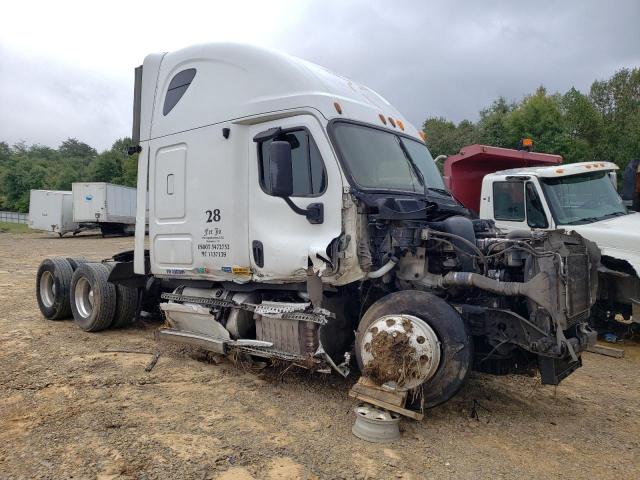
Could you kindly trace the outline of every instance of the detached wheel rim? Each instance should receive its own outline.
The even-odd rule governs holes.
[[[77,310],[83,318],[87,318],[91,316],[93,310],[94,296],[93,290],[89,281],[85,278],[81,278],[77,281],[74,293],[74,299]]]
[[[54,303],[55,303],[56,289],[55,281],[52,273],[48,271],[44,271],[40,279],[40,294],[42,302],[47,308],[53,307]]]
[[[431,378],[436,372],[440,364],[441,350],[441,344],[434,330],[423,320],[416,316],[404,314],[382,316],[370,324],[357,346],[359,348],[364,369],[363,373],[372,375],[386,387],[395,390],[405,391],[415,388]]]

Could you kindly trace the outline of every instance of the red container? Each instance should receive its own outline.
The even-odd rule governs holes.
[[[479,213],[481,188],[483,178],[486,174],[508,169],[533,166],[550,166],[562,164],[562,156],[474,144],[462,147],[459,153],[448,157],[444,164],[444,182],[449,191],[467,208]]]

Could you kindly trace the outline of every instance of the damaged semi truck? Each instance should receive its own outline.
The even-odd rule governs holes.
[[[459,389],[472,367],[497,373],[540,371],[543,384],[556,384],[581,365],[580,353],[596,340],[587,322],[597,289],[598,248],[580,235],[553,231],[499,236],[492,221],[478,220],[449,194],[419,131],[382,97],[368,88],[305,61],[259,48],[229,44],[207,44],[147,57],[135,76],[133,151],[139,152],[135,249],[98,264],[58,258],[43,261],[36,281],[39,306],[48,319],[72,315],[82,329],[93,331],[127,323],[139,309],[155,304],[167,319],[158,337],[226,354],[233,351],[291,362],[309,369],[347,375],[352,364],[377,383],[400,391],[422,389],[426,408],[446,401]],[[145,250],[145,214],[148,190],[149,248]]]

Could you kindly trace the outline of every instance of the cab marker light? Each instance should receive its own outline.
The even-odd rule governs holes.
[[[383,114],[379,114],[379,117],[382,123],[385,125],[387,124],[387,121],[384,115]]]
[[[394,119],[392,117],[388,117],[388,119],[390,123],[394,128],[396,127],[396,123]]]
[[[422,140],[426,142],[426,135],[423,130],[419,131],[419,134],[422,139]]]
[[[404,125],[402,121],[401,120],[397,120],[396,122],[399,128],[403,131],[404,131]]]
[[[337,102],[334,102],[334,107],[336,110],[338,114],[342,114],[342,109],[341,105]]]
[[[564,173],[564,169],[556,169],[555,172],[559,174]]]

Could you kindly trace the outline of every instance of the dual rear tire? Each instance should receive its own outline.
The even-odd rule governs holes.
[[[112,265],[100,263],[91,263],[82,257],[65,258],[57,257],[42,261],[36,279],[36,294],[39,307],[44,317],[51,320],[59,320],[67,318],[72,315],[76,324],[85,331],[94,332],[106,329],[110,327],[119,328],[129,325],[135,316],[137,301],[136,290],[107,282]]]

